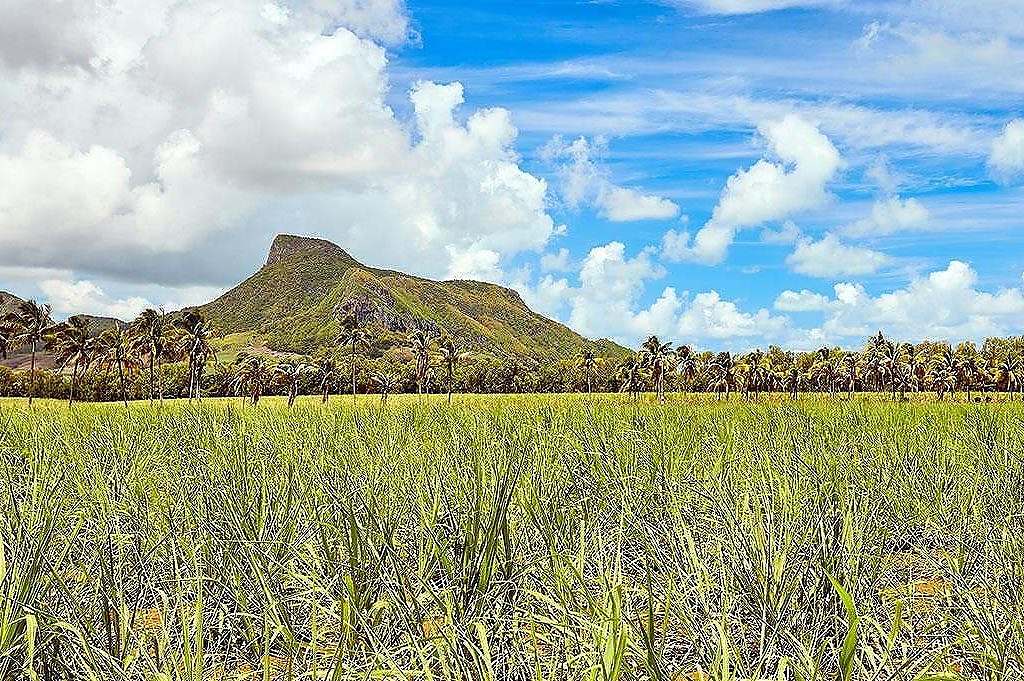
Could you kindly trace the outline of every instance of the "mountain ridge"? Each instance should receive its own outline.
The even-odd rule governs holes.
[[[490,283],[464,279],[439,281],[362,264],[340,246],[324,239],[282,233],[275,237],[262,268],[217,299],[197,308],[224,335],[252,332],[260,334],[275,351],[308,352],[333,343],[339,329],[337,318],[340,308],[350,300],[361,300],[368,309],[368,321],[397,336],[418,329],[451,337],[467,349],[496,356],[566,358],[588,351],[600,356],[622,356],[627,350],[608,340],[588,340],[562,324],[532,311],[515,290]]]

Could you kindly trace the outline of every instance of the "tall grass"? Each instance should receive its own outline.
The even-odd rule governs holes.
[[[375,401],[323,406],[303,399],[291,411],[275,400],[254,409],[226,401],[158,407],[0,403],[0,679],[460,679],[607,680],[618,679],[1014,679],[1024,673],[1024,411],[1020,405],[894,404],[816,400],[754,403],[677,399],[664,406],[603,396],[461,398],[451,408],[437,400],[397,398],[383,410]]]

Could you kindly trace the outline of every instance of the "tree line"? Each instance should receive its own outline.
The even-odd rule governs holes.
[[[697,351],[687,344],[675,346],[652,335],[637,350],[624,357],[600,357],[587,350],[572,359],[501,357],[465,351],[454,337],[418,329],[399,338],[380,332],[365,301],[351,300],[336,310],[339,332],[332,347],[311,356],[245,350],[228,362],[217,358],[213,325],[195,310],[172,314],[149,308],[130,324],[116,323],[96,334],[84,317],[53,324],[50,307],[28,300],[0,321],[0,360],[21,349],[29,354],[28,370],[0,369],[0,395],[89,401],[162,400],[166,397],[236,396],[254,404],[267,394],[286,395],[291,406],[299,395],[319,395],[325,404],[335,394],[376,393],[384,403],[391,394],[444,392],[450,402],[453,392],[623,392],[635,397],[650,391],[662,402],[671,391],[712,392],[725,399],[737,394],[750,399],[762,394],[815,392],[852,397],[855,392],[886,392],[896,401],[913,392],[934,392],[940,400],[963,393],[968,400],[979,399],[976,393],[1013,392],[1024,398],[1024,338],[988,338],[980,348],[968,341],[954,346],[943,342],[905,343],[887,339],[880,331],[858,351],[826,346],[812,352],[793,352],[776,346],[744,353]],[[53,358],[54,370],[39,370],[38,359],[44,353]]]

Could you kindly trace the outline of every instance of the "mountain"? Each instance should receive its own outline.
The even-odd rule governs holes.
[[[493,284],[467,280],[437,281],[362,265],[339,246],[325,240],[281,234],[275,238],[265,265],[255,274],[214,301],[197,309],[213,323],[219,334],[255,333],[269,349],[307,353],[332,343],[338,332],[337,312],[348,300],[364,301],[369,311],[367,323],[379,325],[386,332],[403,335],[417,328],[452,336],[463,349],[504,357],[572,358],[587,349],[599,356],[622,356],[627,350],[608,340],[590,341],[561,324],[531,311],[515,291]]]
[[[16,311],[23,301],[22,299],[8,292],[0,290],[0,321],[10,313]]]

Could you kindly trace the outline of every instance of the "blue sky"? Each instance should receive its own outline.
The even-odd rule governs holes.
[[[1024,321],[1022,205],[1024,201],[1024,7],[1010,1],[670,0],[663,2],[456,2],[352,0],[254,4],[154,1],[145,16],[126,4],[97,21],[97,2],[36,3],[16,0],[0,23],[43,35],[35,45],[0,48],[0,177],[16,178],[0,191],[0,286],[51,300],[58,310],[127,313],[144,305],[200,302],[252,271],[277,230],[330,237],[367,262],[436,277],[478,277],[515,287],[531,305],[587,334],[633,343],[650,332],[706,347],[853,345],[878,328],[900,337],[982,340],[988,334],[1019,334]],[[73,37],[33,18],[46,11],[67,12]],[[37,241],[48,229],[66,248],[49,250]],[[48,196],[57,207],[42,214],[27,197]]]

